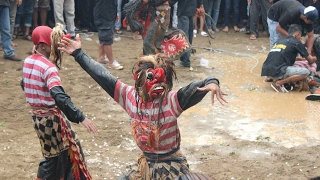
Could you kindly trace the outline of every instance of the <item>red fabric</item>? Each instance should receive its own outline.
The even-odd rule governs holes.
[[[306,60],[301,60],[303,61],[295,61],[294,65],[292,66],[295,66],[305,68],[312,72],[316,72],[317,66],[317,64],[316,63],[308,64],[310,63]]]
[[[169,56],[175,56],[179,55],[187,50],[190,46],[188,40],[184,34],[184,33],[179,30],[178,32],[174,32],[165,37],[162,41],[161,48],[162,51]]]
[[[51,35],[52,29],[50,27],[46,26],[39,26],[35,28],[32,33],[32,40],[34,44],[35,45],[39,45],[41,42],[46,44],[50,46],[51,46]]]
[[[127,26],[126,18],[124,18],[122,22],[122,25],[125,29]]]

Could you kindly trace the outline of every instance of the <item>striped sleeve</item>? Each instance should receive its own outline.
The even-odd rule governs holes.
[[[135,105],[136,101],[134,95],[135,97],[135,92],[134,87],[127,84],[123,83],[122,82],[118,80],[115,87],[114,95],[114,99],[124,110],[130,114],[132,111],[132,109]]]
[[[58,86],[62,86],[61,80],[57,69],[55,66],[52,66],[48,68],[43,75],[44,75],[44,79],[47,84],[47,86],[49,90],[53,87]]]
[[[179,104],[178,97],[177,98],[177,93],[176,91],[172,92],[174,91],[170,91],[168,95],[169,103],[169,104],[171,111],[176,117],[180,116],[180,115],[183,111]]]
[[[294,65],[293,66],[304,68],[305,68],[312,72],[316,72],[317,66],[317,64],[316,63],[308,64],[310,63],[306,60],[301,60],[303,61],[295,61]]]

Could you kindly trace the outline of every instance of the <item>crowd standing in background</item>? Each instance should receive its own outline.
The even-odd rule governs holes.
[[[83,0],[64,0],[60,1],[46,0],[1,0],[5,2],[9,1],[9,6],[11,34],[13,40],[22,36],[22,39],[31,41],[31,34],[32,30],[39,25],[46,25],[53,27],[56,23],[60,23],[66,25],[66,30],[74,39],[75,31],[79,30],[85,33],[91,31],[98,32],[93,14],[93,10],[97,1]],[[271,5],[284,0],[228,0],[224,1],[218,0],[202,0],[202,6],[207,16],[199,16],[199,13],[191,12],[194,20],[191,34],[194,38],[198,33],[203,36],[207,36],[208,32],[214,33],[219,32],[219,26],[225,32],[229,33],[229,26],[233,27],[234,32],[245,31],[250,35],[248,39],[255,40],[262,35],[266,36],[270,36],[272,41],[274,36],[270,35],[267,20],[267,13]],[[123,9],[124,5],[133,0],[116,0],[117,5],[116,10],[117,18],[112,28],[115,34],[122,34],[122,22],[126,15]],[[171,16],[170,27],[175,28],[179,27],[178,18],[182,14],[179,11],[179,3],[171,3]],[[306,7],[313,6],[318,9],[320,8],[320,2],[317,0],[291,0],[298,1]],[[314,33],[318,33],[318,19],[313,22]],[[99,62],[105,62],[106,58],[99,57]],[[112,11],[104,11],[103,14],[113,14]],[[197,8],[200,9],[200,4],[197,2]],[[262,27],[262,32],[259,33],[259,27]],[[181,2],[180,9],[185,5]],[[12,41],[11,46],[17,46]],[[184,65],[188,66],[187,59]],[[133,34],[140,35],[138,31]],[[190,36],[189,41],[193,42]],[[139,37],[133,39],[142,39]],[[122,66],[118,64],[116,66]]]
[[[147,15],[145,22],[146,27],[143,32],[133,31],[133,39],[138,40],[143,38],[143,55],[154,54],[160,51],[161,40],[170,27],[172,30],[181,29],[185,33],[190,43],[192,44],[193,39],[198,33],[202,36],[208,36],[208,33],[212,34],[220,32],[219,27],[226,33],[244,32],[249,35],[248,39],[255,40],[262,35],[270,38],[270,50],[281,36],[288,36],[287,30],[289,25],[294,24],[300,25],[302,29],[302,36],[307,35],[307,52],[311,54],[315,39],[314,34],[319,33],[319,14],[320,2],[317,0],[227,0],[223,1],[219,0],[192,0],[187,2],[180,0],[169,0],[167,4],[163,4],[164,0],[157,0],[155,4],[149,3],[149,0],[111,0],[107,2],[100,0],[91,1],[89,0],[64,0],[60,1],[46,0],[0,0],[1,32],[1,38],[4,60],[20,61],[21,59],[15,56],[14,49],[17,45],[14,40],[21,37],[25,40],[32,41],[31,33],[33,29],[39,25],[53,27],[58,23],[65,25],[65,32],[71,35],[73,40],[77,31],[85,33],[91,31],[98,32],[99,42],[99,56],[97,61],[111,68],[119,70],[124,68],[115,59],[112,50],[112,46],[114,39],[114,35],[122,35],[122,27],[126,27],[126,13],[123,9],[126,4],[133,1],[145,4],[146,13],[141,12],[140,16]],[[180,62],[176,66],[187,67],[191,67],[189,50],[180,57]],[[229,27],[233,27],[234,32],[229,32]],[[128,25],[127,30],[131,30]]]

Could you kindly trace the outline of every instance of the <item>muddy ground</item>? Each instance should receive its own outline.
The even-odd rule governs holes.
[[[216,38],[211,40],[211,45],[206,37],[197,36],[194,40],[194,45],[197,52],[192,57],[192,72],[187,68],[176,68],[179,81],[174,84],[174,91],[192,81],[198,80],[210,75],[216,76],[220,80],[222,90],[229,94],[226,98],[229,102],[226,106],[222,106],[216,101],[213,107],[210,103],[210,97],[206,96],[202,102],[186,111],[181,115],[179,122],[182,138],[182,151],[186,155],[192,171],[207,174],[214,179],[294,179],[301,180],[315,178],[320,179],[320,135],[319,102],[310,102],[303,99],[309,92],[292,92],[285,94],[280,94],[273,91],[268,83],[263,82],[264,78],[259,76],[262,64],[268,53],[268,38],[263,36],[255,40],[249,40],[249,36],[241,32],[235,33],[231,29],[229,33],[219,32]],[[99,129],[99,134],[95,136],[88,133],[82,125],[72,124],[78,134],[82,144],[90,171],[95,179],[116,179],[125,172],[129,165],[135,162],[140,152],[134,142],[128,122],[128,115],[98,86],[80,67],[71,57],[66,56],[60,73],[65,90],[71,97],[74,104],[96,123]],[[39,141],[32,126],[29,109],[19,83],[21,79],[23,62],[12,62],[3,59],[1,53],[0,62],[0,141],[0,180],[35,179],[39,162],[42,158]],[[112,74],[124,82],[133,85],[131,68],[142,48],[142,41],[136,40],[122,36],[120,41],[114,43],[113,50],[116,59],[124,66],[124,70],[110,70]],[[83,49],[96,60],[98,55],[97,42],[97,34],[85,40],[83,35]],[[32,42],[20,38],[14,41],[19,45],[15,48],[17,56],[25,58],[32,48]],[[208,67],[199,66],[201,57],[209,61]],[[124,32],[124,36],[131,36],[130,32]]]

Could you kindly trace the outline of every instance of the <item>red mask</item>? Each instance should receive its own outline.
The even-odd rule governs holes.
[[[147,76],[145,85],[146,87],[147,92],[151,95],[152,98],[160,97],[164,91],[165,90],[163,86],[160,84],[166,83],[166,78],[164,70],[161,68],[157,68],[153,69],[148,69],[147,72]]]

